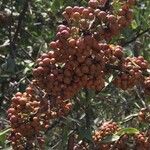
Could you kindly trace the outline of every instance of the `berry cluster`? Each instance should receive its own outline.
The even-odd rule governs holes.
[[[56,107],[52,106],[55,104],[50,103],[49,96],[43,93],[37,89],[32,85],[26,88],[26,92],[22,93],[18,92],[12,99],[12,102],[10,107],[7,111],[9,121],[10,119],[10,124],[12,129],[11,134],[8,139],[12,142],[13,149],[16,150],[24,150],[24,148],[35,149],[33,148],[38,146],[41,149],[45,148],[44,147],[44,140],[40,131],[44,131],[45,130],[49,127],[49,120],[57,117],[64,116],[68,113],[71,107],[70,103],[66,102],[62,104],[57,106],[57,110],[56,111]]]
[[[89,35],[75,39],[69,37],[66,41],[63,36],[63,42],[59,37],[59,39],[50,43],[50,47],[54,50],[47,53],[42,54],[42,55],[37,61],[37,67],[33,70],[33,74],[35,78],[37,85],[43,89],[52,96],[56,98],[56,97],[63,100],[72,98],[80,89],[84,88],[91,89],[99,91],[104,87],[105,70],[105,65],[108,63],[114,63],[120,60],[123,56],[123,52],[122,47],[118,46],[107,45],[106,43],[98,43],[92,36]],[[67,27],[61,25],[60,28],[63,28],[62,32],[66,30]]]
[[[87,8],[75,6],[76,7],[72,7],[68,6],[63,13],[63,15],[69,24],[76,27],[77,34],[74,35],[78,36],[76,35],[80,36],[81,31],[85,31],[87,30],[94,35],[97,39],[102,40],[110,40],[113,36],[118,34],[121,30],[123,28],[127,26],[131,23],[132,19],[132,9],[131,9],[134,4],[134,0],[127,0],[129,1],[121,0],[119,1],[120,9],[118,10],[116,10],[115,6],[116,2],[114,1],[111,3],[108,2],[110,1],[95,0],[91,0],[88,2],[88,6]]]
[[[96,130],[93,136],[93,140],[95,144],[96,149],[100,149],[101,148],[103,150],[109,150],[113,144],[111,143],[106,144],[102,143],[102,141],[105,137],[109,135],[113,135],[115,133],[119,130],[119,127],[116,122],[108,121],[110,122],[104,122],[97,131]]]
[[[150,112],[149,108],[141,108],[140,112],[138,114],[138,118],[140,122],[149,123],[150,121]]]
[[[81,27],[71,26],[71,27],[63,25],[59,25],[57,30],[56,39],[49,44],[51,49],[51,51],[47,53],[42,54],[42,55],[37,61],[37,67],[33,70],[33,74],[36,80],[37,86],[38,86],[45,90],[53,96],[63,100],[72,98],[80,89],[84,88],[93,89],[99,91],[104,87],[105,70],[105,65],[109,63],[117,63],[123,56],[123,50],[121,46],[108,45],[104,42],[100,42],[95,38],[93,33],[86,32],[88,30],[82,31],[82,35],[79,35],[82,25]],[[67,7],[64,13],[73,14],[67,17],[70,18],[76,14],[81,8],[82,12],[86,12],[84,7],[78,7],[70,8],[72,7]]]
[[[148,62],[141,56],[137,57],[128,58],[130,57],[128,57],[123,60],[121,68],[121,72],[119,74],[114,80],[114,84],[120,88],[124,90],[129,89],[127,88],[131,88],[135,85],[142,84],[144,79],[143,72],[147,70],[148,66]]]
[[[135,147],[137,150],[148,150],[150,146],[149,139],[150,138],[146,136],[145,133],[140,133],[138,134],[137,134],[134,136],[135,144],[136,142]]]
[[[47,121],[44,115],[42,117],[42,114],[40,112],[42,105],[43,107],[43,101],[41,107],[41,102],[35,97],[28,93],[29,88],[27,88],[27,91],[23,93],[18,92],[12,99],[12,103],[10,107],[7,111],[8,115],[8,119],[10,120],[10,124],[12,128],[12,131],[10,137],[9,135],[9,140],[11,140],[13,148],[13,149],[18,150],[18,149],[23,150],[25,147],[30,148],[34,148],[36,142],[38,142],[38,144],[41,148],[42,146],[42,142],[44,142],[44,141],[41,136],[39,131],[45,126]]]
[[[129,145],[127,143],[132,141],[132,147],[133,147],[138,150],[149,150],[150,142],[149,144],[150,136],[150,135],[145,132],[136,134],[130,135],[125,134],[120,137],[120,139],[114,142],[110,142],[104,143],[103,140],[109,135],[113,135],[118,132],[121,128],[118,126],[116,122],[109,121],[111,122],[104,122],[102,126],[96,131],[95,132],[93,136],[93,140],[95,147],[95,149],[108,150],[110,150],[112,148],[116,150],[125,150],[129,149]]]
[[[120,31],[131,23],[132,17],[132,12],[131,8],[133,4],[132,2],[132,4],[128,1],[118,1],[119,5],[120,3],[120,8],[121,9],[117,10],[114,8],[116,1],[112,2],[111,7],[106,1],[106,4],[102,4],[101,5],[102,1],[100,1],[98,6],[97,8],[101,7],[99,8],[101,9],[96,9],[94,12],[96,16],[96,22],[100,23],[101,24],[97,26],[98,32],[99,30],[98,35],[100,35],[100,39],[102,40],[103,39],[109,40],[110,39],[114,36],[120,33]],[[92,0],[88,3],[92,6],[92,1],[94,0]],[[104,10],[107,9],[107,11]]]

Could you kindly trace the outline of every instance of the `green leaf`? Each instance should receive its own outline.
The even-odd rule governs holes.
[[[69,132],[67,127],[66,126],[63,130],[62,135],[63,140],[62,143],[64,147],[68,139],[68,132]]]
[[[124,128],[120,130],[119,130],[117,134],[118,135],[123,136],[121,135],[128,134],[130,135],[137,134],[139,133],[139,130],[135,128]]]
[[[64,5],[65,1],[63,0],[59,0],[60,2],[60,6],[62,7]]]
[[[113,4],[113,7],[115,11],[115,13],[117,13],[121,7],[121,2],[118,1],[120,0],[114,0],[112,6]]]
[[[132,29],[136,29],[138,26],[137,22],[135,21],[137,20],[133,20],[131,24],[132,28]]]
[[[128,47],[127,46],[124,53],[126,57],[127,56],[132,57],[133,55],[133,54],[132,50]]]
[[[51,5],[51,11],[55,14],[60,8],[60,0],[54,0]]]
[[[110,136],[106,136],[102,141],[102,143],[109,143],[117,141],[121,138],[120,137],[119,135],[108,135]]]
[[[0,143],[3,145],[5,145],[6,138],[6,134],[12,129],[8,128],[7,129],[0,131]]]

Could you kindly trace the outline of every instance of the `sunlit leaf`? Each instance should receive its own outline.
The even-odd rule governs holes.
[[[117,135],[121,135],[119,136],[126,134],[132,135],[133,134],[138,134],[139,132],[139,130],[135,128],[124,128],[120,130],[117,132]]]
[[[11,129],[9,128],[7,129],[3,129],[5,130],[0,131],[0,141],[1,145],[5,145],[6,137],[7,133],[10,132]]]
[[[109,143],[117,141],[121,138],[120,137],[119,135],[108,135],[110,136],[106,136],[102,141],[102,143]]]

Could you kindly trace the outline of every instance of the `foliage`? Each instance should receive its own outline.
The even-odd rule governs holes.
[[[0,71],[0,104],[1,108],[0,127],[1,130],[0,135],[0,144],[2,148],[11,148],[11,144],[5,139],[6,135],[10,130],[10,124],[7,120],[6,112],[10,106],[12,106],[11,98],[18,92],[24,92],[29,84],[31,84],[33,77],[32,70],[37,67],[36,61],[43,53],[47,52],[51,49],[49,43],[56,38],[56,27],[60,24],[66,23],[62,16],[64,9],[68,6],[83,6],[87,7],[89,1],[85,0],[71,0],[67,1],[63,0],[53,0],[49,1],[45,0],[32,0],[34,1],[26,0],[21,1],[15,0],[8,0],[6,1],[2,0],[0,3],[0,62],[1,66]],[[101,135],[101,127],[99,130],[99,126],[103,126],[103,122],[112,120],[118,123],[121,129],[113,131],[103,139],[104,143],[116,142],[126,135],[130,136],[128,143],[131,149],[134,143],[130,144],[133,139],[132,135],[137,135],[143,132],[149,132],[149,107],[150,103],[149,98],[144,92],[144,88],[140,86],[135,86],[132,88],[125,90],[116,87],[113,83],[114,78],[117,76],[116,71],[112,71],[112,76],[108,75],[105,81],[105,87],[100,92],[82,89],[71,100],[73,107],[71,111],[68,115],[64,115],[50,120],[45,132],[45,130],[40,133],[45,135],[45,149],[69,149],[73,138],[74,144],[81,146],[83,148],[93,149],[93,131],[98,131]],[[137,0],[133,10],[134,16],[130,25],[122,30],[120,34],[113,37],[108,43],[123,46],[125,56],[136,57],[142,55],[149,63],[150,59],[150,45],[149,41],[150,35],[150,30],[149,26],[150,22],[150,0]],[[114,6],[116,14],[120,6],[119,1],[115,0]],[[144,73],[149,75],[149,68]]]

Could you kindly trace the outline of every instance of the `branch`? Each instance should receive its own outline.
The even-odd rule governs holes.
[[[74,148],[75,139],[74,132],[72,132],[69,136],[68,141],[67,150],[73,150]]]
[[[91,116],[90,118],[91,115],[89,105],[89,100],[90,102],[89,96],[89,92],[86,88],[85,90],[86,104],[85,109],[85,113],[86,125],[87,129],[89,129],[91,124]]]
[[[105,65],[106,69],[110,70],[109,69],[118,71],[123,72],[129,74],[128,70],[125,70],[120,67],[121,66],[111,64],[107,64]]]
[[[24,2],[22,10],[19,16],[18,21],[17,27],[13,38],[10,43],[11,51],[10,53],[13,58],[15,55],[16,44],[18,41],[18,37],[21,30],[21,28],[23,21],[25,17],[26,12],[28,8],[28,4],[30,0],[25,0],[25,2]]]
[[[126,46],[131,43],[135,41],[137,41],[135,40],[144,34],[148,32],[150,32],[150,28],[149,28],[145,30],[135,36],[135,37],[128,41],[120,45],[124,47],[125,46]]]
[[[144,108],[148,107],[147,106],[145,102],[145,98],[143,89],[140,88],[142,87],[136,86],[135,91],[139,99],[139,100]]]
[[[28,4],[30,0],[26,0],[24,3],[22,11],[19,16],[17,28],[13,39],[13,43],[15,43],[17,41],[19,33],[20,33],[22,24],[25,17],[26,12],[28,8]]]
[[[111,64],[107,64],[105,65],[106,69],[111,69],[115,70],[122,71],[122,70],[119,66]]]

